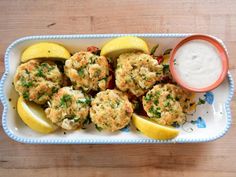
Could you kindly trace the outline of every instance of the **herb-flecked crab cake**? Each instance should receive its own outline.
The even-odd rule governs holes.
[[[33,101],[38,104],[45,104],[56,91],[61,87],[62,83],[62,74],[55,63],[50,61],[43,61],[43,62],[35,60],[31,60],[26,63],[21,64],[17,69],[14,79],[14,83],[16,91],[26,100],[31,101]]]
[[[151,56],[147,54],[141,53],[123,53],[125,54],[121,54],[117,60],[117,67],[115,72],[116,80],[116,84],[118,88],[122,91],[128,91],[130,92],[137,97],[142,95],[150,89],[156,82],[161,80],[163,75],[163,66],[158,64],[157,60],[156,60]]]
[[[175,123],[179,124],[183,124],[185,122],[186,118],[185,114],[188,110],[190,107],[190,99],[192,95],[192,93],[184,90],[180,87],[172,84],[160,84],[155,86],[149,91],[147,93],[143,98],[142,100],[144,109],[147,113],[147,114],[150,118],[154,118],[154,120],[163,125],[171,125]]]
[[[109,65],[107,60],[104,56],[100,56],[93,54],[90,52],[86,52],[80,51],[82,52],[75,53],[70,59],[66,60],[64,69],[65,73],[70,79],[75,89],[82,89],[87,92],[91,91],[92,90],[97,91],[104,90],[108,87],[108,83],[110,79],[109,74]]]
[[[129,124],[133,112],[133,108],[131,103],[129,102],[128,98],[125,94],[120,91],[116,90],[105,90],[107,91],[102,91],[97,94],[95,98],[92,102],[91,104],[92,106],[90,110],[90,116],[92,121],[96,126],[109,131],[115,131],[120,129],[124,127]]]
[[[49,103],[49,107],[45,110],[46,115],[51,121],[64,129],[69,130],[80,128],[81,128],[89,113],[89,110],[90,98],[80,90],[74,90],[70,87],[64,87],[60,89],[59,89],[57,93],[53,95],[52,99]]]

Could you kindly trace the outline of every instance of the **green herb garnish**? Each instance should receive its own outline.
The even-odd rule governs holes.
[[[68,119],[71,120],[75,118],[76,117],[73,113],[73,115],[68,114],[70,115],[66,115],[65,114],[64,119]]]
[[[58,90],[58,88],[56,87],[52,87],[52,93],[56,93]]]
[[[26,74],[30,74],[30,73],[26,68],[25,70]]]
[[[47,69],[49,71],[53,70],[54,68],[55,70],[55,66],[52,66],[47,63],[41,63],[41,65],[42,67]]]
[[[159,101],[156,99],[155,101],[154,99],[154,104],[157,105],[158,105]]]
[[[166,107],[170,106],[170,102],[169,101],[165,101],[164,104],[165,108]]]
[[[77,71],[78,75],[82,77],[83,75],[84,77],[84,68],[79,68]]]
[[[95,128],[100,132],[104,129],[100,127],[95,124]]]
[[[165,64],[163,64],[163,72],[164,74],[169,72],[169,65]]]
[[[24,80],[26,79],[22,78],[21,79],[21,84],[23,87],[27,87],[28,88],[32,86],[33,86],[33,82],[30,81],[28,82]]]
[[[81,98],[77,100],[77,103],[84,104],[88,104],[88,106],[91,102],[91,99],[89,98]]]
[[[91,118],[88,116],[83,123],[83,127],[85,125],[90,125],[88,124],[92,123]]]
[[[156,50],[159,46],[159,44],[158,44],[154,46],[153,47],[150,52],[150,55],[153,55],[156,51]]]
[[[174,59],[174,65],[177,65],[176,59]]]
[[[198,105],[205,104],[205,100],[204,100],[200,98],[199,99],[199,100],[197,104]]]
[[[36,75],[36,76],[41,77],[45,77],[44,73],[43,72],[42,68],[38,68]]]
[[[29,100],[29,92],[23,92],[23,97],[24,99]]]
[[[166,98],[172,100],[174,100],[172,96],[169,94],[168,94]]]
[[[152,96],[151,94],[147,94],[144,98],[144,100],[149,101],[151,100]]]
[[[65,94],[65,96],[64,94],[60,100],[60,106],[63,107],[67,107],[68,103],[69,102],[70,102],[72,98],[71,99],[71,95]]]
[[[165,55],[170,54],[172,50],[173,49],[169,49],[165,50],[166,51],[162,54]]]
[[[73,119],[75,123],[76,122],[77,122],[81,119],[78,117],[76,117]]]
[[[161,114],[160,107],[158,107],[155,109],[152,105],[151,108],[149,110],[150,113],[154,114],[155,118],[160,118],[161,116]]]

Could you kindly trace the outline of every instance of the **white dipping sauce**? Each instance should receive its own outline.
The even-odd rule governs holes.
[[[183,82],[190,87],[195,88],[204,88],[209,86],[215,83],[218,79],[223,69],[222,62],[220,58],[219,54],[216,48],[210,43],[206,41],[202,40],[193,40],[186,43],[178,49],[175,55],[174,66],[175,69],[178,75],[182,81]]]

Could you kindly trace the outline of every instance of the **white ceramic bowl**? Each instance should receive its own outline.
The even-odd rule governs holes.
[[[62,44],[72,53],[81,49],[85,50],[89,46],[93,45],[99,47],[112,38],[127,35],[137,36],[143,38],[149,45],[151,47],[158,43],[160,46],[156,52],[157,54],[161,54],[165,49],[172,48],[182,39],[190,35],[191,34],[96,34],[92,35],[60,35],[38,36],[30,36],[19,39],[12,43],[8,48],[5,55],[5,72],[2,77],[0,84],[0,97],[4,107],[2,117],[2,122],[3,128],[7,135],[14,140],[24,143],[59,144],[97,144],[128,143],[180,143],[203,142],[211,141],[221,137],[226,133],[229,128],[231,123],[230,102],[233,96],[234,88],[233,80],[230,73],[220,86],[210,92],[198,94],[196,99],[200,98],[204,99],[206,103],[198,106],[196,112],[188,116],[187,122],[183,126],[179,127],[180,131],[180,135],[174,139],[165,141],[149,139],[135,130],[135,128],[131,126],[115,133],[99,132],[96,130],[92,124],[86,129],[66,133],[62,130],[46,135],[35,132],[26,126],[19,117],[16,110],[16,103],[18,96],[12,84],[14,75],[17,67],[20,63],[20,56],[23,50],[28,46],[34,43],[42,41],[51,41]],[[217,38],[217,40],[224,46],[223,42]]]

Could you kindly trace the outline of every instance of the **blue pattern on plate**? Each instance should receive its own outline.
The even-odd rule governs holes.
[[[206,92],[204,95],[205,99],[204,99],[207,103],[212,105],[214,100],[214,96],[212,92],[208,91],[210,92]]]
[[[202,117],[198,117],[198,119],[196,120],[192,120],[191,122],[192,124],[196,124],[198,128],[206,128],[206,124],[203,118],[202,120]]]

